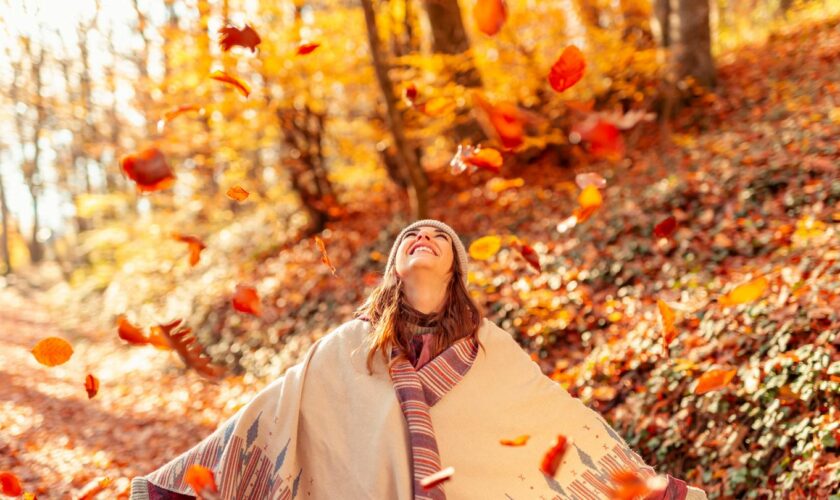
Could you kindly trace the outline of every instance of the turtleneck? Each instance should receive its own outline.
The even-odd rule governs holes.
[[[407,304],[401,304],[401,315],[408,329],[413,335],[412,340],[413,352],[408,353],[409,359],[416,369],[418,369],[428,362],[432,356],[432,345],[433,337],[439,326],[439,322],[435,313],[423,313]]]

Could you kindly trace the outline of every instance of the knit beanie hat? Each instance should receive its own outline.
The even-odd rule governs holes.
[[[466,250],[457,233],[448,225],[440,221],[432,219],[424,219],[412,223],[404,228],[396,238],[391,249],[385,269],[386,276],[391,266],[395,265],[397,250],[405,234],[411,230],[421,226],[430,226],[445,231],[452,240],[455,251],[454,257],[458,260],[463,276],[464,286],[467,286],[467,275],[468,255]]]

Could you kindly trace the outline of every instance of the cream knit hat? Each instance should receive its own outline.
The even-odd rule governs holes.
[[[454,245],[455,253],[454,257],[458,259],[463,276],[463,280],[465,287],[467,286],[468,256],[467,252],[457,233],[448,225],[440,221],[432,219],[424,219],[412,223],[404,228],[396,238],[391,249],[385,269],[386,276],[388,271],[395,263],[397,250],[405,234],[411,230],[421,226],[431,226],[444,231],[449,235]]]

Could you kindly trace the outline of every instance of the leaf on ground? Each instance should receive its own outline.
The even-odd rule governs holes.
[[[240,92],[243,96],[248,97],[251,90],[249,84],[240,78],[221,70],[217,70],[210,74],[210,78],[232,86]]]
[[[173,233],[173,238],[178,241],[188,244],[190,255],[189,262],[191,266],[195,266],[199,261],[201,252],[207,247],[198,237],[190,235],[182,235],[178,233]]]
[[[98,378],[91,374],[88,374],[85,378],[85,388],[89,399],[92,399],[98,392],[100,384]]]
[[[38,342],[31,351],[36,360],[43,365],[51,367],[63,364],[69,360],[73,353],[73,347],[65,340],[58,337],[48,337]]]
[[[498,33],[506,20],[507,13],[505,4],[503,0],[477,0],[473,9],[473,17],[479,30],[487,35],[492,36]]]
[[[699,377],[697,385],[695,389],[695,394],[700,395],[704,394],[708,392],[720,389],[729,384],[735,375],[737,371],[736,369],[713,369],[706,372]]]
[[[556,437],[555,441],[552,445],[546,452],[543,457],[540,466],[540,470],[545,474],[551,477],[554,477],[565,453],[567,446],[567,438],[561,434]]]
[[[134,153],[123,156],[120,161],[121,168],[130,179],[135,182],[138,190],[142,192],[152,192],[166,189],[174,185],[175,177],[162,152],[156,148],[148,148],[138,153]]]

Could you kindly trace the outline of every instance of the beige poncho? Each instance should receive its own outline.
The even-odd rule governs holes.
[[[371,324],[356,318],[345,323],[315,343],[304,358],[198,445],[149,475],[134,479],[131,499],[183,498],[177,494],[195,495],[182,479],[189,465],[199,463],[213,470],[222,497],[242,499],[441,499],[607,499],[611,473],[632,468],[647,476],[654,474],[602,418],[545,375],[509,334],[485,318],[477,336],[483,348],[464,338],[416,371],[409,362],[398,363],[389,371],[383,359],[377,355],[372,376],[367,373],[365,338]],[[546,476],[539,468],[544,454],[559,433],[571,440],[554,477]],[[703,492],[669,476],[668,488],[658,498],[706,498]],[[455,472],[449,480],[426,491],[419,484],[419,480],[436,470],[452,466]],[[523,447],[502,446],[499,440],[527,434],[531,437]]]

